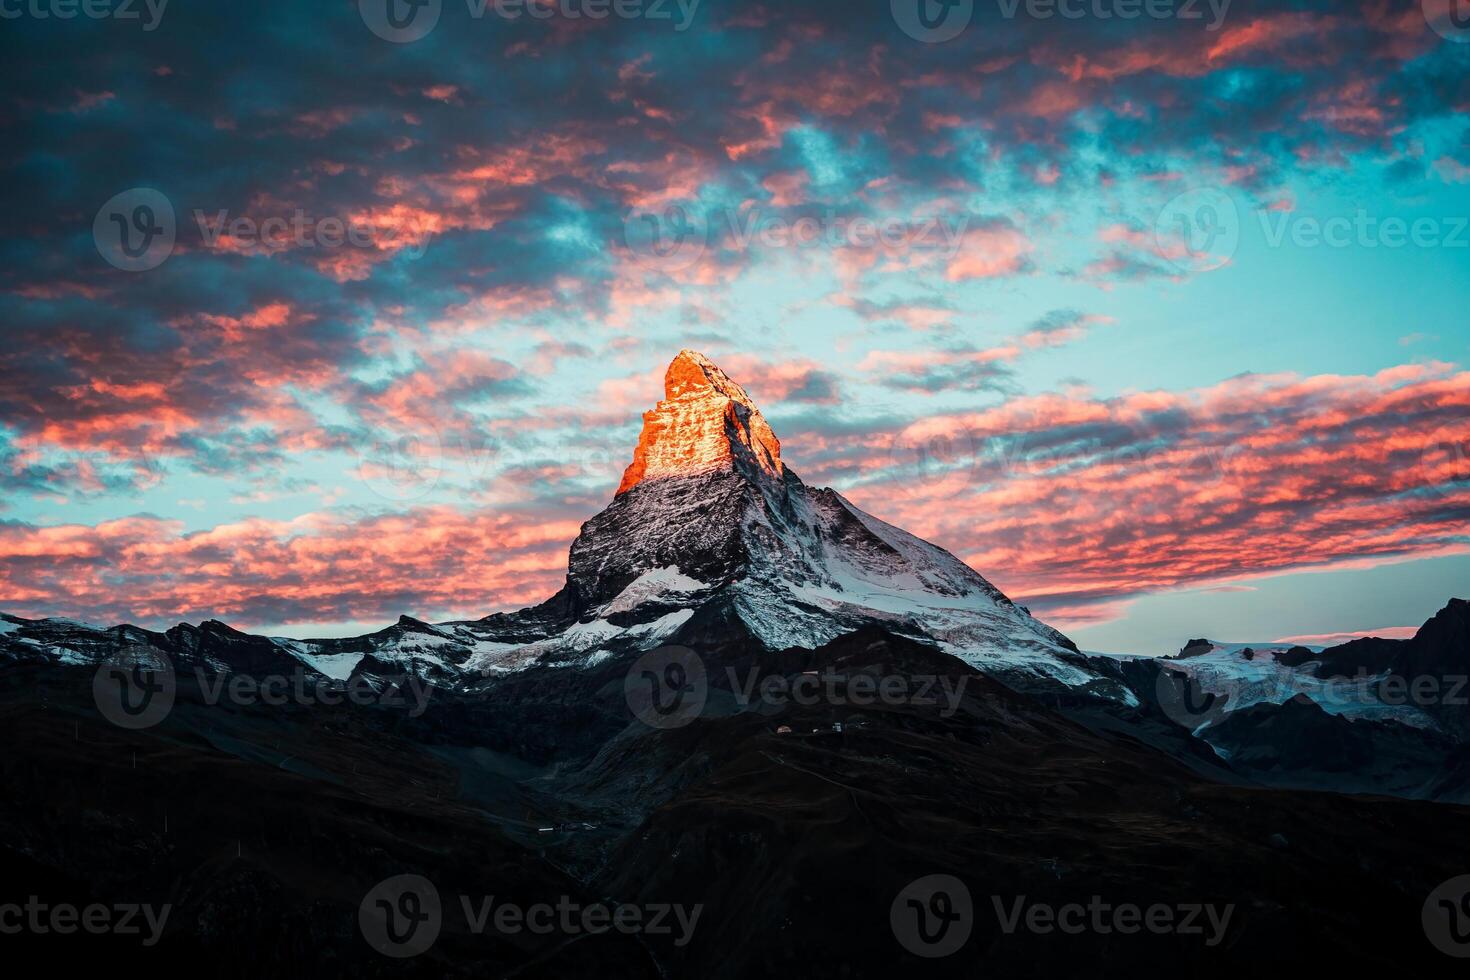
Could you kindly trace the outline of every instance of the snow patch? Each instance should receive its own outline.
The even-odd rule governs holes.
[[[361,662],[365,655],[361,653],[350,653],[319,655],[306,654],[292,651],[295,656],[308,666],[331,679],[344,681],[350,679],[353,669]]]
[[[1253,646],[1254,658],[1247,661],[1241,652],[1248,644],[1216,646],[1211,652],[1186,658],[1159,658],[1169,669],[1189,674],[1202,693],[1229,696],[1227,712],[1241,710],[1257,704],[1281,704],[1302,693],[1328,713],[1355,720],[1362,719],[1395,721],[1415,727],[1435,727],[1431,717],[1415,705],[1391,705],[1378,700],[1372,694],[1374,685],[1382,676],[1362,679],[1320,678],[1311,673],[1311,661],[1299,668],[1287,666],[1276,658],[1290,646],[1265,649]]]
[[[601,609],[599,615],[604,618],[612,614],[631,611],[646,602],[656,599],[680,597],[709,587],[706,583],[682,574],[676,564],[644,572]]]

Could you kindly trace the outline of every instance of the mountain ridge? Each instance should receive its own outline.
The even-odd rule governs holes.
[[[634,455],[607,507],[584,522],[568,551],[567,577],[561,589],[540,604],[475,619],[432,624],[406,615],[388,627],[362,636],[324,639],[250,636],[211,619],[197,627],[182,623],[161,634],[129,626],[102,630],[69,621],[0,618],[0,652],[11,659],[93,663],[130,644],[187,654],[204,649],[226,666],[254,669],[296,662],[330,677],[387,664],[454,687],[534,667],[581,667],[666,644],[701,644],[740,633],[772,652],[795,648],[812,649],[869,626],[936,647],[1020,690],[1066,697],[1081,692],[1126,706],[1139,704],[1140,686],[1105,656],[1082,654],[1067,636],[1039,621],[952,553],[864,512],[832,488],[810,488],[782,458],[781,443],[748,393],[707,357],[689,349],[678,352],[665,371],[664,398],[646,413]],[[1333,649],[1315,656],[1270,655],[1281,667],[1316,674],[1345,659]],[[1398,661],[1421,649],[1413,641],[1372,641],[1351,649]],[[1462,615],[1434,649],[1464,643]],[[1194,641],[1181,652],[1185,661],[1215,649],[1208,641]]]

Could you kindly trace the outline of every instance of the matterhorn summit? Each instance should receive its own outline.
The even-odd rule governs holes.
[[[627,469],[617,491],[618,495],[647,480],[724,470],[735,470],[754,480],[766,477],[780,482],[784,477],[779,441],[747,393],[704,355],[685,349],[675,357],[665,375],[665,399],[644,415],[644,424],[632,463]]]

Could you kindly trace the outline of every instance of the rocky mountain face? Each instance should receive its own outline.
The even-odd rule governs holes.
[[[1445,676],[1470,670],[1470,601],[1452,598],[1447,605],[1422,625],[1414,637],[1404,640],[1369,637],[1353,640],[1325,652],[1312,666],[1320,677],[1351,676],[1360,672],[1375,673],[1389,671],[1404,676]]]
[[[625,473],[616,492],[621,495],[644,481],[667,477],[689,476],[712,471],[735,470],[753,481],[770,480],[779,485],[784,477],[779,441],[748,394],[705,356],[686,348],[671,363],[665,376],[665,399],[644,415],[642,430],[633,461]]]
[[[812,648],[865,625],[881,624],[899,633],[929,639],[962,659],[1026,688],[1093,686],[1116,697],[1126,696],[1121,688],[1090,670],[1069,639],[1030,616],[971,568],[942,549],[863,513],[834,490],[809,488],[782,459],[780,443],[749,395],[706,357],[686,349],[671,362],[665,378],[665,398],[645,416],[638,446],[611,505],[585,524],[571,548],[567,584],[551,605],[569,618],[568,634],[602,622],[624,628],[661,622],[643,641],[680,642],[713,616],[724,626],[742,628],[772,651],[796,646]]]
[[[1220,769],[1268,785],[1378,793],[1470,803],[1470,636],[1466,630],[1470,602],[1453,598],[1408,640],[1366,637],[1317,651],[1296,645],[1228,644],[1193,639],[1172,659],[1128,658],[1116,662],[1141,706],[1128,720],[1135,733],[1177,756],[1206,750]],[[1189,743],[1179,742],[1180,731],[1190,735]]]

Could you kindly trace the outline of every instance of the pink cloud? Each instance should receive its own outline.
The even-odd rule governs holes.
[[[1371,637],[1400,640],[1412,638],[1419,630],[1419,626],[1393,626],[1365,631],[1316,634],[1306,634],[1279,638],[1273,642],[1318,646],[1329,646],[1338,645],[1356,639]]]
[[[250,519],[188,534],[179,523],[144,517],[105,522],[93,527],[0,525],[0,608],[19,615],[63,614],[86,620],[160,625],[187,618],[226,617],[242,627],[260,623],[389,620],[410,609],[424,615],[475,617],[544,599],[557,589],[565,572],[566,549],[579,530],[578,520],[534,520],[525,515],[428,507],[393,515],[354,518],[331,513],[310,513],[289,521]]]
[[[1021,231],[1008,225],[997,224],[986,227],[971,229],[965,232],[959,252],[948,263],[945,269],[945,278],[952,282],[1017,275],[1026,270],[1033,247],[1031,243]]]
[[[862,440],[786,437],[793,465],[814,478],[836,484],[874,514],[948,547],[1013,592],[1064,605],[1310,567],[1465,552],[1463,526],[1450,516],[1470,505],[1470,374],[1441,365],[1408,365],[1369,376],[1245,377],[1187,392],[1139,392],[1102,400],[1055,394],[1022,397],[981,412],[935,415]],[[916,365],[886,356],[882,365],[914,369]]]

